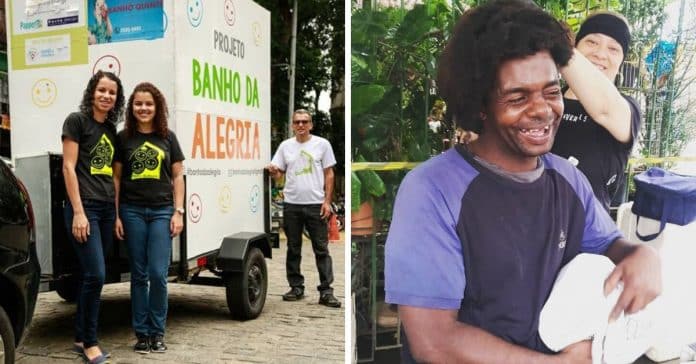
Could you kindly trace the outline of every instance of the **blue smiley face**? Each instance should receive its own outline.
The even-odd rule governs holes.
[[[187,16],[190,23],[193,27],[198,27],[202,21],[203,11],[203,7],[202,0],[188,0],[187,7]]]
[[[258,209],[261,196],[261,194],[260,189],[258,185],[254,185],[251,190],[250,193],[249,199],[250,209],[252,213],[256,213]]]

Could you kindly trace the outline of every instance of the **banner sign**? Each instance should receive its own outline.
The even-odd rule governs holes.
[[[89,45],[136,40],[150,40],[164,37],[164,16],[162,0],[88,0],[88,28],[89,32],[88,41]]]
[[[12,69],[17,70],[55,66],[87,64],[87,48],[85,43],[86,33],[85,24],[84,0],[25,0],[23,1],[9,1],[9,16],[10,42],[12,62]]]

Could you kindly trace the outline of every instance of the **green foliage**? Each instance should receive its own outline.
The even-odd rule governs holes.
[[[298,1],[298,16],[296,49],[295,108],[304,108],[313,111],[314,133],[328,139],[334,147],[337,163],[336,174],[343,175],[344,157],[345,123],[343,107],[332,109],[329,114],[318,111],[318,96],[321,91],[329,90],[333,101],[342,90],[345,72],[345,25],[344,0],[307,1]],[[271,12],[271,91],[272,95],[271,116],[273,133],[271,150],[275,150],[280,142],[287,137],[286,133],[288,122],[289,70],[292,27],[292,14],[293,0],[254,0]],[[313,90],[317,97],[309,96]]]
[[[422,161],[430,156],[428,132],[426,119],[435,100],[430,93],[436,74],[437,59],[446,42],[452,27],[464,7],[458,0],[454,2],[454,12],[446,0],[427,0],[409,10],[398,8],[354,9],[351,18],[352,27],[351,64],[352,98],[351,102],[353,159],[364,158],[370,162],[389,161]],[[388,218],[391,213],[391,205],[396,189],[390,186],[398,186],[401,177],[394,173],[366,174],[358,173],[356,177],[362,182],[363,192],[353,194],[354,198],[366,198],[366,188],[376,182],[374,177],[383,182],[386,206],[375,206],[375,216]]]

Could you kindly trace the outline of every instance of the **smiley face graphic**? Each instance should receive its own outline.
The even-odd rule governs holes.
[[[221,211],[221,212],[225,213],[229,212],[232,206],[232,192],[228,185],[224,185],[221,189],[218,198],[218,205]]]
[[[193,27],[197,27],[201,24],[203,13],[203,7],[202,0],[187,0],[187,6],[186,10],[188,19],[190,23]]]
[[[57,94],[57,88],[55,84],[52,80],[47,79],[39,79],[33,86],[31,91],[32,95],[32,100],[34,104],[40,107],[46,107],[50,105],[55,101]]]
[[[250,209],[252,213],[256,213],[258,209],[259,201],[261,196],[260,189],[258,185],[254,185],[251,190],[249,200],[250,205]]]
[[[120,76],[121,69],[121,65],[119,59],[112,55],[104,55],[97,60],[94,65],[93,70],[93,74],[100,70],[113,73],[117,76]]]
[[[202,216],[202,209],[203,211],[202,201],[199,195],[195,193],[192,193],[189,199],[188,206],[187,210],[189,218],[192,223],[196,223],[199,222]]]
[[[254,43],[256,46],[260,46],[262,41],[262,33],[261,26],[259,22],[254,22],[252,25],[252,36]]]
[[[233,26],[235,22],[236,18],[236,11],[233,4],[232,0],[225,0],[224,5],[223,14],[224,12],[225,21],[226,21],[228,25]]]

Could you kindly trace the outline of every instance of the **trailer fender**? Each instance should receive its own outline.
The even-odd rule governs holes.
[[[217,256],[215,262],[218,269],[227,272],[240,272],[243,270],[244,260],[247,253],[251,248],[255,247],[259,249],[263,252],[265,258],[272,258],[271,247],[268,234],[255,232],[239,232],[225,237],[222,242]]]

